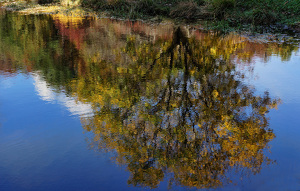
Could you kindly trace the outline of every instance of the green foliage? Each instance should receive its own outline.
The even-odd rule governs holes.
[[[279,0],[266,0],[262,1],[262,0],[257,1],[251,0],[243,0],[245,1],[240,1],[237,5],[238,8],[243,11],[240,16],[245,19],[248,23],[252,23],[256,25],[260,25],[264,23],[267,24],[273,24],[277,22],[279,22],[283,19],[291,17],[291,16],[295,18],[299,19],[300,13],[300,1],[296,0],[285,1]]]
[[[207,0],[207,2],[209,9],[217,18],[221,18],[224,17],[225,14],[233,8],[235,4],[235,0]]]
[[[115,0],[111,1],[101,0],[100,1],[96,0],[87,0],[82,2],[83,7],[87,7],[100,11],[108,11],[114,15],[116,16],[133,18],[137,18],[145,16],[150,16],[163,15],[165,16],[169,14],[169,7],[157,2],[158,1],[152,0],[131,1],[125,0]]]
[[[111,1],[107,0],[83,0],[83,6],[91,8],[97,11],[107,11],[113,15],[135,19],[136,18],[147,18],[155,16],[163,16],[188,20],[198,20],[196,19],[212,20],[215,24],[214,29],[224,28],[227,32],[231,27],[246,28],[250,25],[257,26],[270,26],[279,23],[292,25],[300,21],[300,0],[240,0],[166,0],[162,1],[154,0],[115,0]],[[250,28],[254,29],[257,27],[252,27]]]
[[[138,19],[147,19],[155,17],[167,17],[190,21],[195,21],[200,19],[208,21],[212,21],[214,29],[225,31],[230,31],[232,28],[237,29],[249,30],[267,27],[271,30],[271,25],[275,25],[279,28],[284,25],[297,26],[293,28],[299,28],[300,18],[300,0],[38,0],[38,4],[45,4],[58,2],[62,5],[67,6],[74,6],[81,5],[84,7],[100,12],[104,12],[109,15],[123,18]],[[26,8],[25,1],[16,1],[16,3],[5,6],[16,10],[21,10]]]
[[[152,16],[159,15],[163,15],[167,14],[164,12],[168,10],[165,10],[161,9],[161,8],[155,1],[151,0],[144,0],[140,1],[137,1],[134,5],[132,11],[134,11],[138,13],[143,13],[143,14]]]
[[[245,21],[246,21],[255,25],[264,25],[271,24],[277,22],[279,18],[276,15],[272,10],[266,9],[255,9],[245,12]]]
[[[193,20],[199,18],[201,15],[201,11],[199,7],[196,2],[188,1],[190,2],[182,2],[178,3],[178,5],[171,10],[170,15],[171,17],[176,18],[180,18],[184,19]]]
[[[86,0],[82,1],[82,6],[91,8],[95,10],[97,10],[101,9],[107,4],[106,1],[107,0]]]
[[[206,23],[206,26],[209,30],[220,31],[224,33],[226,33],[231,32],[235,30],[235,28],[231,27],[228,21],[222,20],[218,21],[216,21],[213,23],[209,22],[211,23]]]

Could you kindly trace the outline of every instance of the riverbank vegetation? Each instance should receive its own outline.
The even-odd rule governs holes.
[[[260,30],[262,27],[275,30],[278,29],[287,29],[292,26],[294,27],[299,26],[300,18],[300,0],[135,0],[82,0],[82,6],[98,11],[107,11],[111,14],[120,17],[130,18],[131,19],[155,17],[166,17],[175,19],[195,22],[199,20],[212,21],[210,25],[206,26],[218,29],[227,29],[231,28],[238,29],[243,29],[250,28],[256,30]]]
[[[200,23],[209,29],[226,30],[250,30],[266,32],[275,32],[285,30],[293,30],[300,31],[300,0],[36,0],[35,2],[41,5],[50,4],[59,4],[68,7],[80,6],[86,9],[94,11],[102,15],[135,20],[136,19],[142,19],[158,21],[168,18],[174,19],[176,21],[183,21],[187,22]],[[14,4],[10,3],[9,7],[19,10],[29,8],[22,2],[18,1],[18,3],[14,2]],[[27,0],[26,3],[30,2],[31,6],[33,1]],[[54,11],[58,10],[56,7]]]

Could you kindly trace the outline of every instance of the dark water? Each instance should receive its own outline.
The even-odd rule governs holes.
[[[0,190],[140,190],[155,189],[190,190],[205,189],[230,190],[300,190],[300,85],[300,64],[299,41],[290,37],[282,37],[276,41],[261,39],[254,40],[234,34],[223,36],[203,32],[183,26],[177,27],[170,25],[149,25],[138,22],[115,21],[107,19],[72,17],[61,15],[21,15],[5,12],[1,9],[0,14]]]

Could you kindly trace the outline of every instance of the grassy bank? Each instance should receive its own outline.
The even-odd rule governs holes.
[[[170,18],[178,21],[193,22],[199,22],[209,29],[214,29],[226,31],[231,30],[248,30],[266,32],[275,32],[287,29],[292,29],[300,31],[300,0],[35,0],[39,4],[57,3],[69,7],[80,6],[99,13],[120,18],[137,19],[150,19],[159,21],[165,18]]]
[[[105,11],[114,16],[123,17],[132,19],[141,18],[164,17],[194,22],[196,21],[203,20],[210,21],[208,27],[219,29],[249,29],[260,30],[264,28],[275,29],[284,29],[290,26],[299,26],[300,18],[300,0],[82,0],[82,6],[98,11]]]

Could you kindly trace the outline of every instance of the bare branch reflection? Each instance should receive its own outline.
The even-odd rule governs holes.
[[[272,100],[267,93],[258,97],[253,90],[241,82],[243,75],[235,70],[235,66],[229,58],[211,56],[208,46],[202,46],[201,42],[187,38],[181,28],[176,28],[171,42],[163,42],[159,54],[154,48],[155,44],[137,44],[134,39],[128,39],[127,45],[124,52],[132,58],[125,71],[118,71],[114,68],[106,65],[101,68],[106,73],[98,80],[94,78],[97,88],[97,94],[93,96],[96,100],[93,105],[97,112],[94,117],[83,119],[84,129],[93,132],[92,146],[102,150],[116,151],[115,161],[126,166],[131,173],[128,183],[137,186],[143,186],[154,188],[164,179],[166,173],[170,173],[172,177],[170,183],[199,188],[209,188],[221,186],[225,182],[230,181],[225,174],[232,169],[248,169],[254,174],[260,171],[263,163],[268,163],[270,160],[264,156],[263,150],[267,147],[267,143],[274,138],[274,134],[268,126],[267,112],[278,105],[279,100]]]

